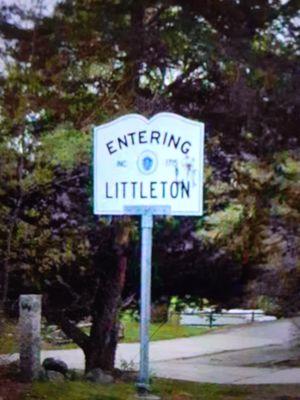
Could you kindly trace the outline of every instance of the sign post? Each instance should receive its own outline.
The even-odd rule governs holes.
[[[141,228],[142,232],[141,253],[141,283],[140,332],[140,365],[138,387],[142,391],[149,391],[150,387],[149,382],[149,328],[151,316],[151,279],[152,239],[153,217],[155,215],[166,215],[170,214],[170,207],[165,206],[147,207],[134,207],[127,206],[125,209],[125,213],[131,215],[141,215]]]
[[[197,216],[202,215],[203,203],[203,158],[204,124],[187,119],[172,113],[159,113],[149,120],[138,114],[130,114],[103,125],[94,128],[94,213],[101,215],[141,215],[142,244],[141,255],[141,312],[140,335],[140,367],[138,387],[145,392],[149,391],[149,328],[151,313],[151,263],[153,215],[188,215]]]
[[[142,385],[142,388],[148,389],[149,381],[149,327],[151,315],[151,273],[152,239],[153,217],[151,213],[145,213],[142,216],[141,224],[142,234],[141,266],[141,314],[140,337],[140,362],[139,385]]]

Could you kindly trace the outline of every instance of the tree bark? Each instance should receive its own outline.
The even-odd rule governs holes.
[[[49,321],[54,321],[63,331],[67,336],[68,337],[72,339],[83,351],[84,352],[87,350],[89,341],[89,336],[83,332],[80,328],[76,326],[76,323],[71,321],[65,316],[64,312],[52,312],[52,313],[48,311],[49,312],[45,312],[46,316]]]
[[[118,341],[119,329],[119,311],[122,305],[122,301],[121,297],[125,282],[127,263],[127,253],[129,238],[131,231],[131,221],[129,217],[120,217],[116,222],[111,232],[115,247],[115,254],[108,254],[108,259],[104,260],[96,257],[95,262],[95,279],[97,285],[94,294],[94,299],[91,307],[90,314],[92,317],[92,323],[90,335],[85,334],[79,327],[77,327],[75,322],[70,320],[68,316],[69,309],[59,311],[51,309],[51,305],[47,306],[45,297],[45,307],[44,311],[48,320],[56,323],[64,332],[69,337],[82,349],[85,355],[85,368],[86,372],[96,368],[100,368],[106,371],[112,371],[114,367],[116,349]]]
[[[90,336],[88,345],[85,351],[86,363],[85,368],[86,372],[95,368],[100,368],[107,371],[111,371],[114,367],[115,357],[118,340],[119,327],[118,320],[118,315],[120,307],[122,290],[124,286],[127,263],[127,258],[122,249],[118,255],[117,269],[112,267],[106,278],[106,282],[100,283],[95,302],[94,312]]]
[[[127,266],[127,252],[131,228],[131,218],[126,216],[118,218],[115,222],[113,235],[115,246],[115,256],[111,260],[110,266],[105,263],[99,271],[99,282],[93,308],[92,325],[89,339],[89,343],[85,352],[86,362],[85,368],[87,373],[90,369],[99,368],[108,371],[113,370],[114,366],[117,343],[118,343],[119,325],[118,317],[121,304],[121,297],[125,282]]]
[[[11,226],[9,226],[7,238],[7,245],[5,259],[4,258],[3,266],[0,277],[0,310],[4,313],[5,305],[7,298],[9,283],[9,264],[11,252],[12,232],[15,224],[11,224]]]
[[[0,281],[0,308],[4,313],[9,287],[9,276],[11,252],[13,235],[18,215],[20,204],[19,199],[17,205],[11,216],[9,221],[7,233],[7,237],[6,252],[3,264],[3,268],[1,272]]]

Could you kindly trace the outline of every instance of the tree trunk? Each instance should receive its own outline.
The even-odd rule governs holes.
[[[5,305],[6,305],[9,286],[9,265],[11,256],[11,252],[13,232],[16,222],[18,211],[19,211],[17,207],[13,212],[9,224],[7,233],[7,237],[6,252],[0,275],[0,313],[5,314]]]
[[[88,348],[85,352],[85,371],[87,372],[91,370],[96,368],[100,368],[105,371],[109,371],[113,370],[114,366],[116,350],[118,339],[117,324],[112,322],[113,326],[111,328],[108,324],[108,320],[103,320],[102,318],[98,318],[97,320],[93,322],[93,329],[94,331],[90,341],[89,342]]]
[[[7,237],[6,248],[6,252],[2,268],[0,275],[0,313],[3,314],[5,310],[5,307],[9,290],[10,266],[12,247],[13,235],[17,222],[23,198],[23,192],[21,182],[23,177],[24,163],[24,158],[22,154],[18,160],[17,171],[18,175],[19,193],[19,197],[17,198],[15,208],[11,209],[9,218],[8,219]],[[24,138],[22,135],[22,146],[24,146]]]
[[[131,228],[131,223],[130,218],[122,217],[115,225],[114,235],[115,253],[105,262],[98,260],[98,269],[97,276],[98,280],[96,292],[91,312],[92,318],[92,324],[89,336],[76,326],[75,322],[70,321],[64,311],[58,312],[45,310],[48,321],[54,321],[83,351],[85,355],[85,368],[86,372],[96,368],[100,368],[106,371],[111,371],[114,367],[116,349],[118,341],[119,327],[118,320],[121,303],[121,296],[125,281],[127,265],[127,257],[126,253],[128,245]]]
[[[100,368],[107,371],[111,371],[114,367],[115,357],[119,330],[118,317],[121,301],[121,296],[125,281],[125,277],[127,265],[127,259],[123,249],[119,249],[118,254],[117,269],[110,265],[110,270],[106,271],[105,282],[102,281],[99,285],[95,303],[91,330],[88,345],[85,351],[86,362],[85,369],[87,372],[95,368]]]

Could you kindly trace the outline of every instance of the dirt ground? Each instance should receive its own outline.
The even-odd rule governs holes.
[[[16,375],[16,370],[15,366],[0,366],[0,400],[21,400],[23,395],[30,386],[29,384],[19,382]]]

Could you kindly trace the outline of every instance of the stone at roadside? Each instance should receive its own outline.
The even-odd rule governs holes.
[[[69,369],[69,370],[66,377],[67,377],[68,380],[72,381],[83,380],[84,378],[84,372],[83,370],[75,369]]]
[[[161,397],[148,393],[146,394],[136,394],[134,397],[135,400],[161,400]]]
[[[66,363],[58,359],[50,358],[46,358],[43,362],[42,366],[43,366],[46,371],[55,371],[64,375],[65,376],[66,375],[68,371],[68,367]]]
[[[19,341],[20,356],[19,354],[20,364],[20,376],[23,382],[24,381],[30,382],[38,378],[40,369],[40,361],[41,339],[40,335],[41,315],[41,295],[30,294],[26,295],[21,295],[19,299],[19,330],[20,334]]]
[[[63,374],[59,372],[51,370],[47,370],[46,373],[46,377],[49,381],[54,382],[61,382],[65,381],[65,378]]]
[[[113,377],[109,374],[105,372],[101,369],[100,368],[96,368],[91,370],[86,374],[85,378],[90,381],[95,383],[104,384],[109,384],[114,382]]]

